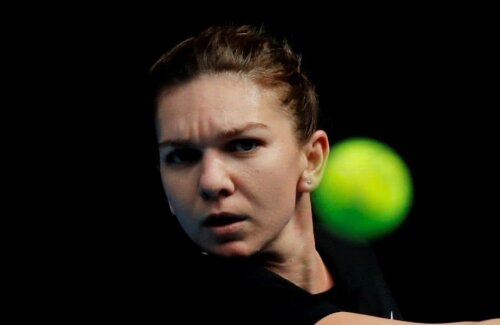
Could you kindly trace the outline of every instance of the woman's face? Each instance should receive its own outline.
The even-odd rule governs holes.
[[[204,75],[188,83],[171,89],[160,97],[158,105],[158,132],[162,182],[172,210],[189,237],[205,251],[222,256],[249,256],[260,251],[270,250],[276,240],[280,237],[296,213],[297,185],[307,164],[304,154],[296,139],[291,116],[282,105],[276,93],[261,87],[252,81],[233,74]]]

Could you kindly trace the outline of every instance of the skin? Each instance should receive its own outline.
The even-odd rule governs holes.
[[[420,323],[392,320],[370,316],[364,315],[345,312],[341,312],[337,313],[331,314],[322,319],[315,324],[322,325],[356,325],[354,324],[363,325],[424,325],[430,323]],[[489,325],[500,325],[500,319],[492,319],[484,321],[476,322],[463,322],[443,323],[439,324],[456,325],[470,325],[474,324]],[[434,325],[438,325],[436,322]]]

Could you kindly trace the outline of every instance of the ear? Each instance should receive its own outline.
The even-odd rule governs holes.
[[[304,147],[304,154],[307,164],[297,185],[297,192],[311,192],[319,185],[325,168],[329,153],[329,144],[328,137],[325,131],[321,130],[316,130]]]

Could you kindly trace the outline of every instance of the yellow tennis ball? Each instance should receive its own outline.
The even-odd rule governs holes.
[[[319,219],[324,222],[330,230],[346,238],[356,240],[369,240],[381,237],[395,230],[404,220],[408,213],[412,203],[413,189],[411,175],[405,163],[393,149],[383,143],[367,138],[352,138],[340,142],[332,147],[323,178],[318,188],[313,193],[314,208]]]

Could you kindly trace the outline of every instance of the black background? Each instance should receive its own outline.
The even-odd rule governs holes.
[[[319,8],[312,16],[304,12],[300,17],[280,14],[257,18],[221,14],[200,19],[190,11],[158,9],[145,11],[72,10],[61,16],[28,26],[26,37],[17,40],[28,46],[26,67],[41,67],[40,73],[28,73],[30,83],[45,84],[52,80],[43,94],[50,93],[50,104],[43,117],[53,119],[44,130],[49,135],[43,157],[55,153],[58,161],[49,168],[62,175],[54,210],[65,217],[53,218],[63,241],[77,243],[76,251],[85,256],[86,265],[76,265],[92,273],[107,272],[101,267],[127,255],[169,261],[160,245],[175,244],[175,240],[165,240],[165,229],[171,226],[155,166],[155,154],[150,112],[144,94],[144,83],[148,69],[162,52],[211,24],[246,23],[261,25],[279,37],[286,37],[293,48],[303,55],[304,66],[317,86],[328,132],[332,143],[353,136],[368,136],[384,142],[398,151],[412,171],[415,189],[414,205],[405,223],[395,233],[373,243],[390,286],[407,321],[434,322],[483,319],[500,316],[497,218],[498,182],[497,134],[498,74],[494,72],[498,57],[494,52],[498,36],[486,10],[477,11],[428,8],[418,11],[402,8],[342,12],[320,17]],[[125,264],[133,269],[140,269],[140,258]],[[55,246],[66,245],[58,240]],[[111,279],[114,271],[106,273]]]

